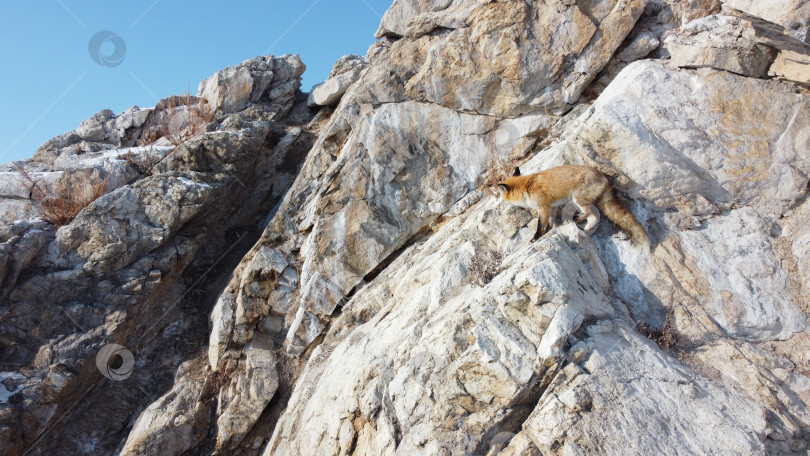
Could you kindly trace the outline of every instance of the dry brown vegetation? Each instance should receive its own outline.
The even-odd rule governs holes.
[[[43,215],[42,219],[50,223],[58,228],[71,222],[82,209],[86,207],[105,193],[108,179],[96,176],[89,170],[83,170],[70,173],[66,172],[57,184],[53,186],[35,179],[21,166],[15,163],[16,168],[23,178],[23,184],[30,192],[32,198]]]
[[[209,402],[217,397],[221,389],[228,386],[232,379],[233,369],[228,369],[224,364],[217,369],[210,372],[206,375],[200,397],[202,402]]]
[[[151,176],[153,173],[153,168],[161,159],[161,157],[152,151],[148,152],[144,152],[137,154],[132,154],[130,150],[126,153],[118,156],[119,159],[123,159],[127,165],[134,169],[144,176]]]
[[[172,145],[177,146],[205,131],[207,125],[215,119],[215,114],[205,99],[192,96],[188,90],[184,95],[168,97],[156,106],[153,119],[147,122],[142,134],[140,145],[150,145],[162,137],[166,138]],[[153,126],[156,119],[160,122]]]
[[[476,253],[471,261],[468,270],[473,282],[482,287],[489,283],[498,273],[502,264],[503,256],[499,251],[484,251]]]
[[[673,312],[671,308],[666,317],[664,324],[660,330],[653,329],[645,323],[638,323],[638,329],[639,333],[652,340],[662,349],[669,349],[677,342],[677,333],[673,321]]]

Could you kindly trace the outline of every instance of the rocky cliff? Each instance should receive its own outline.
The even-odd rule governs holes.
[[[5,393],[0,398],[0,440],[5,454],[112,454],[367,455],[806,454],[810,448],[810,338],[807,321],[810,299],[810,90],[807,2],[783,0],[770,9],[753,2],[578,1],[396,0],[386,13],[367,55],[339,59],[329,79],[306,95],[298,90],[304,66],[296,56],[258,57],[221,71],[200,84],[198,95],[166,99],[153,108],[101,113],[42,146],[31,160],[3,169],[0,200],[9,221],[0,230],[0,347]],[[533,243],[536,215],[501,204],[491,187],[518,165],[525,174],[568,163],[589,165],[605,173],[654,241],[651,254],[642,257],[607,219],[589,236],[573,223],[566,208],[550,233]],[[64,224],[55,222],[34,183],[58,192],[79,180],[106,193]]]

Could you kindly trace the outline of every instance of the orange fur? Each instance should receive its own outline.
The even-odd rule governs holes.
[[[573,200],[583,214],[575,220],[579,222],[587,220],[586,231],[595,227],[599,217],[592,207],[593,203],[614,223],[628,233],[634,246],[645,252],[649,252],[649,237],[644,229],[629,210],[620,202],[607,178],[600,172],[590,167],[573,165],[564,165],[526,176],[514,175],[498,185],[499,192],[504,200],[514,205],[537,210],[539,214],[537,231],[533,239],[536,240],[545,234],[549,221],[549,213],[552,208]]]

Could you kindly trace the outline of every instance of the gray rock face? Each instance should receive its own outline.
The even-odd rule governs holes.
[[[25,366],[0,366],[23,376],[3,379],[11,398],[0,406],[0,441],[6,454],[62,448],[74,454],[309,454],[340,455],[437,454],[535,455],[636,454],[804,454],[810,433],[810,333],[806,322],[810,299],[809,96],[804,89],[758,72],[726,68],[743,61],[729,55],[762,47],[801,53],[802,44],[755,18],[706,18],[690,24],[677,38],[687,52],[713,52],[705,68],[644,57],[663,57],[661,35],[674,28],[671,5],[655,2],[396,1],[386,13],[365,67],[334,108],[325,108],[310,122],[305,98],[297,89],[301,66],[282,64],[295,57],[253,59],[209,78],[199,91],[217,110],[218,119],[162,156],[151,177],[138,174],[88,207],[59,231],[41,222],[20,222],[0,228],[0,279],[15,312],[0,315],[0,354]],[[591,165],[608,175],[619,195],[654,240],[650,256],[640,256],[606,217],[592,234],[583,233],[566,210],[545,237],[532,243],[537,215],[502,204],[489,188],[519,165],[524,175],[566,163]],[[72,132],[56,139],[25,167],[34,173],[63,172],[62,163],[116,153],[102,126],[116,118],[102,112],[79,128],[93,143]],[[134,350],[135,366],[127,382],[102,381],[93,358],[111,340]],[[122,141],[140,141],[151,126],[169,122],[168,101],[154,109],[141,127],[126,127]],[[357,58],[336,63],[333,78],[350,73]],[[0,185],[9,198],[28,198],[18,187]],[[76,155],[65,145],[82,143],[97,149]],[[247,227],[261,225],[262,234],[234,239]],[[729,38],[750,40],[735,49]]]
[[[808,41],[808,32],[810,29],[810,4],[805,0],[775,0],[767,2],[762,2],[754,0],[723,0],[723,5],[766,20],[786,28],[792,31],[792,35],[799,40],[804,42]]]
[[[83,140],[93,142],[120,142],[125,135],[127,130],[139,127],[143,125],[151,111],[148,109],[139,109],[136,105],[123,113],[117,116],[109,109],[101,111],[90,118],[82,122],[75,132],[77,136]]]
[[[545,3],[460,1],[425,2],[410,0],[396,0],[383,19],[378,37],[393,35],[406,37],[393,43],[389,53],[390,67],[404,66],[408,70],[395,72],[402,80],[404,92],[409,99],[434,103],[461,111],[511,117],[539,110],[565,110],[578,99],[587,86],[605,66],[644,10],[646,0],[624,2],[578,3],[559,1]],[[369,88],[370,92],[378,97],[379,89]],[[368,80],[388,77],[381,74]]]
[[[503,433],[515,434],[500,454],[677,454],[731,451],[745,453],[806,451],[808,377],[783,371],[801,359],[760,345],[807,347],[806,294],[793,286],[804,280],[797,269],[779,266],[794,256],[777,247],[784,242],[774,224],[799,227],[792,207],[803,202],[807,181],[800,179],[774,186],[773,173],[789,168],[806,177],[807,173],[791,119],[803,119],[807,98],[787,86],[712,70],[688,71],[657,63],[638,62],[625,69],[592,106],[564,129],[562,140],[520,167],[525,173],[567,162],[590,163],[615,176],[617,185],[636,201],[633,210],[659,239],[651,258],[638,258],[604,221],[592,240],[568,223],[537,243],[527,243],[533,232],[527,213],[502,206],[489,195],[453,219],[426,240],[412,245],[348,301],[313,354],[264,454],[292,454],[310,449],[323,454],[391,454],[395,452],[441,454],[484,453],[500,444]],[[636,332],[636,321],[660,327],[669,308],[679,351],[663,350]],[[487,251],[501,252],[492,281],[480,289],[471,263]],[[731,116],[748,142],[738,141],[726,116]],[[768,372],[754,381],[745,377],[760,368]],[[749,356],[732,356],[735,344]],[[757,140],[744,125],[757,125]],[[751,108],[725,106],[729,103],[750,103]]]
[[[668,36],[665,45],[671,56],[673,63],[681,67],[694,68],[711,67],[753,77],[765,77],[776,55],[773,49],[758,42],[755,29],[751,23],[743,19],[732,16],[714,15],[690,22],[677,33]]]
[[[254,57],[236,66],[231,66],[219,71],[209,78],[201,82],[198,89],[198,96],[205,98],[215,111],[220,111],[226,114],[237,112],[243,110],[250,104],[265,98],[271,100],[273,104],[280,105],[276,108],[283,117],[290,108],[293,90],[289,90],[292,86],[300,85],[300,80],[296,81],[303,73],[306,68],[298,55],[277,57],[271,56]]]
[[[147,125],[163,127],[170,119],[180,97],[162,101],[154,110],[131,110],[117,116],[106,110],[83,122],[78,129],[41,147],[35,158],[19,165],[43,185],[80,173],[95,173],[108,179],[107,193],[80,211],[73,220],[58,230],[43,221],[26,221],[0,225],[0,303],[0,347],[2,371],[22,372],[13,396],[0,404],[0,453],[46,452],[53,448],[72,454],[148,454],[185,451],[206,439],[210,414],[215,414],[219,386],[204,387],[203,358],[183,364],[171,389],[174,370],[207,341],[207,316],[214,298],[201,299],[208,291],[201,283],[220,262],[237,262],[227,256],[243,242],[242,254],[257,235],[251,234],[289,186],[313,141],[312,126],[284,118],[296,103],[303,103],[299,76],[304,67],[296,56],[278,57],[269,89],[278,99],[266,93],[249,108],[210,123],[177,145],[162,138],[152,146],[116,147],[125,137],[140,142]],[[234,389],[222,393],[221,427],[237,437],[240,427],[226,427],[233,414],[224,404],[250,402],[242,393],[259,387],[256,400],[269,401],[275,388],[264,378],[275,371],[274,356],[256,342],[246,361],[251,368],[268,370],[259,381],[237,377]],[[108,343],[117,343],[132,353],[135,365],[122,381],[105,379],[104,361],[95,358]],[[3,198],[32,202],[17,168],[4,167]],[[133,438],[119,432],[130,424],[135,423]],[[147,404],[167,392],[151,409]],[[172,430],[171,437],[155,430]],[[73,146],[91,147],[80,151]]]
[[[659,348],[624,324],[609,320],[587,328],[587,339],[578,342],[577,355],[584,357],[580,362],[568,364],[561,370],[524,424],[523,431],[543,454],[701,454],[705,453],[762,454],[766,450],[762,442],[768,427],[764,408],[743,396],[729,391],[691,373],[683,364],[669,357],[659,357]],[[632,432],[632,438],[616,438],[616,434],[644,426],[645,432]],[[625,403],[627,396],[634,398]]]

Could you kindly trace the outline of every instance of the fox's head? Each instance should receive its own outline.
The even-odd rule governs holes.
[[[501,183],[497,185],[499,196],[500,194],[501,198],[506,199],[510,189],[509,185],[504,182]]]
[[[514,185],[513,179],[509,178],[507,180],[498,184],[497,188],[501,198],[505,200],[510,200],[509,196],[512,189]],[[512,177],[521,176],[519,167],[516,167]]]

